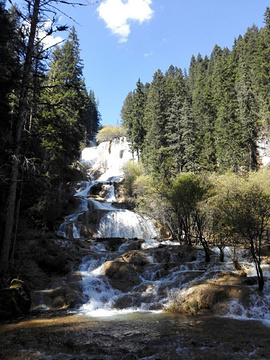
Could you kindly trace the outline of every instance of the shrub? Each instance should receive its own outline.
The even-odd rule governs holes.
[[[121,137],[126,136],[126,131],[123,127],[116,125],[118,126],[106,126],[101,129],[98,133],[96,137],[96,141],[99,143],[107,141],[111,141],[116,138],[120,138]]]
[[[125,180],[124,186],[130,196],[133,196],[134,184],[136,180],[143,172],[143,168],[141,164],[133,161],[130,161],[124,165],[123,168]]]

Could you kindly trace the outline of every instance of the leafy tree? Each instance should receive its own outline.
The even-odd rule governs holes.
[[[111,141],[114,139],[126,136],[126,132],[125,128],[122,127],[117,125],[118,126],[111,126],[109,125],[104,127],[98,131],[96,138],[97,142],[99,143],[107,141]]]
[[[143,173],[143,174],[137,176],[133,183],[132,188],[133,195],[135,198],[136,211],[140,213],[145,214],[157,220],[159,223],[164,225],[165,229],[168,229],[170,235],[175,237],[174,224],[174,214],[170,203],[168,199],[165,194],[164,189],[168,186],[159,181],[156,181],[151,175],[147,175]],[[167,232],[164,236],[169,236]]]
[[[129,196],[133,196],[134,192],[134,184],[137,178],[141,176],[144,172],[142,164],[139,162],[130,161],[123,166],[124,175],[125,183],[124,181],[124,186],[127,191],[129,195]]]
[[[210,184],[203,176],[192,173],[181,173],[172,183],[171,189],[169,192],[169,199],[176,216],[179,235],[179,239],[184,238],[185,242],[191,245],[193,236],[198,237],[204,248],[206,256],[206,260],[209,261],[209,255],[208,246],[204,234],[206,223],[206,213],[203,209],[202,203],[208,198],[211,187]]]
[[[254,262],[257,274],[259,290],[263,291],[264,283],[263,273],[261,267],[261,252],[264,239],[265,241],[266,232],[270,224],[270,212],[269,171],[261,171],[257,173],[252,173],[246,178],[231,174],[219,177],[217,183],[218,191],[213,199],[219,221],[218,226],[224,227],[224,229],[219,229],[221,236],[224,232],[228,233],[232,236],[237,236],[240,242],[250,247],[251,254]]]

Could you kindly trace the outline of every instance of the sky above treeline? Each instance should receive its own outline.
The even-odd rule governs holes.
[[[191,56],[199,53],[203,56],[210,56],[215,44],[231,49],[235,38],[245,34],[246,30],[254,24],[260,28],[264,26],[264,14],[267,6],[270,6],[269,0],[103,0],[86,7],[65,7],[65,12],[77,22],[72,22],[68,17],[62,16],[60,22],[75,26],[80,42],[81,56],[84,66],[84,74],[88,90],[93,90],[99,103],[99,108],[102,118],[102,125],[112,125],[121,124],[121,109],[127,94],[135,89],[138,78],[144,83],[151,82],[154,72],[160,68],[164,73],[172,65],[188,71]]]

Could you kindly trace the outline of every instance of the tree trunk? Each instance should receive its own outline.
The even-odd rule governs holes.
[[[12,157],[12,164],[11,181],[7,200],[4,224],[4,230],[0,253],[0,266],[2,270],[7,270],[9,266],[9,258],[11,249],[15,218],[16,199],[16,195],[19,176],[19,167],[21,147],[22,132],[26,117],[27,102],[27,98],[29,87],[29,81],[31,70],[32,59],[34,51],[35,36],[37,27],[40,8],[40,0],[34,0],[34,7],[31,19],[30,31],[24,65],[22,79],[22,85],[20,95],[16,128],[16,132],[14,144],[14,153]]]
[[[259,291],[263,291],[264,285],[264,281],[263,272],[261,268],[260,263],[257,258],[255,259],[254,257],[254,259],[256,270],[258,282],[258,289]]]
[[[203,236],[201,235],[199,235],[199,238],[202,245],[204,249],[205,255],[205,262],[210,262],[210,252],[207,242]]]
[[[259,251],[256,251],[256,247],[254,246],[254,242],[252,238],[250,242],[250,247],[252,255],[256,270],[258,282],[258,289],[259,291],[263,291],[264,285],[264,281],[263,272],[260,265],[261,263],[260,252],[260,248]],[[261,241],[258,242],[261,243]]]
[[[220,246],[218,247],[220,251],[220,262],[224,262],[224,247]]]

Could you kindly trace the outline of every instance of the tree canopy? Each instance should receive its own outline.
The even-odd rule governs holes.
[[[70,28],[67,40],[55,48],[47,48],[39,35],[42,28],[45,32],[45,38],[57,31],[68,31],[67,26],[57,26],[57,1],[32,0],[26,2],[27,6],[21,9],[13,6],[6,11],[4,2],[0,1],[0,108],[1,112],[0,191],[1,200],[0,205],[0,271],[8,268],[12,260],[18,232],[22,235],[21,226],[27,220],[28,226],[46,230],[53,229],[53,218],[57,219],[66,200],[63,189],[78,173],[73,163],[78,159],[82,144],[92,139],[99,126],[100,117],[93,90],[87,93],[83,75],[83,64],[80,57],[79,40],[74,27]],[[51,18],[51,26],[45,30],[47,19]]]
[[[231,50],[215,45],[211,54],[203,58],[200,54],[192,56],[188,73],[171,65],[164,75],[160,69],[155,72],[151,83],[143,84],[138,80],[136,88],[127,95],[121,113],[123,122],[133,146],[139,153],[145,166],[151,174],[164,178],[171,176],[175,177],[183,171],[216,171],[221,172],[231,171],[238,172],[258,169],[261,160],[258,153],[258,140],[261,134],[270,134],[269,77],[269,45],[270,41],[269,20],[269,7],[265,13],[265,26],[260,29],[254,25],[247,29],[246,33],[236,39]]]

